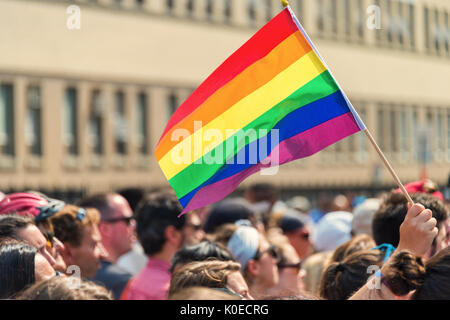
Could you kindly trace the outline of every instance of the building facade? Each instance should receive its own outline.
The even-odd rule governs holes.
[[[134,186],[150,189],[169,186],[153,156],[153,151],[171,114],[213,70],[282,8],[279,0],[88,0],[69,1],[1,0],[0,8],[0,190],[4,192],[34,189],[65,195],[112,190]],[[442,186],[446,184],[450,170],[450,1],[436,0],[291,0],[290,4],[348,96],[403,181],[418,180],[425,164],[428,177]],[[394,182],[363,133],[358,133],[311,157],[283,165],[276,176],[253,175],[244,182],[243,186],[256,182],[271,182],[286,190],[336,190],[343,189],[364,190],[392,187]]]

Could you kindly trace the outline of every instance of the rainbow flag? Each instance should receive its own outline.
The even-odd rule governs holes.
[[[271,20],[209,76],[176,111],[168,122],[155,151],[156,159],[184,209],[183,213],[217,202],[233,191],[246,177],[263,169],[276,166],[311,155],[344,138],[366,128],[358,115],[328,69],[290,8],[286,7],[283,11]]]

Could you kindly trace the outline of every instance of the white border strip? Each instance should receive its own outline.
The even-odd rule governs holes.
[[[365,130],[367,129],[364,123],[348,98],[344,91],[341,87],[332,73],[330,69],[325,62],[314,45],[306,32],[303,28],[298,20],[295,15],[290,6],[287,6],[292,18],[301,32],[308,42],[316,54],[322,62],[336,83],[343,95],[348,104],[353,115],[358,125],[361,130]]]

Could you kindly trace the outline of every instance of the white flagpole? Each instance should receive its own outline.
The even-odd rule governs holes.
[[[324,65],[339,88],[348,104],[353,115],[359,127],[366,135],[378,154],[390,173],[410,204],[413,205],[414,203],[410,196],[404,187],[398,176],[389,162],[382,151],[369,131],[360,117],[356,110],[351,103],[344,91],[340,86],[336,79],[316,48],[307,33],[302,26],[291,9],[287,0],[280,0],[283,6],[283,7],[287,7],[293,19],[304,36],[316,54]]]

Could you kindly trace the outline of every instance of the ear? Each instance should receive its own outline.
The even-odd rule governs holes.
[[[64,244],[65,249],[61,252],[61,255],[63,259],[67,266],[69,266],[75,264],[74,261],[74,257],[73,253],[74,247],[70,244],[66,242]]]
[[[251,258],[247,264],[247,271],[249,275],[256,276],[259,274],[259,264],[256,260],[252,259]]]
[[[179,247],[181,239],[182,239],[182,234],[180,230],[178,230],[173,226],[167,226],[165,230],[165,235],[166,241],[176,247]]]

